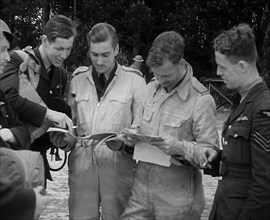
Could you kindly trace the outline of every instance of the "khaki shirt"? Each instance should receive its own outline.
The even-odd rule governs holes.
[[[92,76],[92,69],[87,67],[81,67],[75,71],[75,76],[71,81],[68,101],[72,108],[72,114],[76,124],[79,129],[79,135],[87,135],[96,133],[111,132],[118,132],[127,127],[131,126],[138,115],[140,110],[140,105],[146,85],[144,79],[131,71],[131,70],[118,64],[118,66],[114,77],[99,102],[94,82]],[[78,74],[76,74],[77,72],[83,72]]]
[[[200,155],[200,151],[201,147],[219,147],[218,136],[216,124],[216,106],[213,98],[208,91],[193,75],[191,66],[187,62],[188,72],[183,81],[180,85],[168,93],[159,85],[157,80],[150,82],[148,86],[148,91],[145,104],[143,110],[142,122],[140,126],[141,132],[150,135],[157,135],[163,137],[172,136],[179,140],[183,140],[187,150],[185,158],[187,160],[196,167],[200,166],[198,163]]]

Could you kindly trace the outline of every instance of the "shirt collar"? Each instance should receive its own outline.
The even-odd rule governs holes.
[[[251,89],[253,87],[257,84],[261,82],[262,82],[262,78],[260,77],[259,77],[252,82],[247,85],[239,90],[239,92],[241,96],[240,104],[243,100],[244,100],[248,93]]]

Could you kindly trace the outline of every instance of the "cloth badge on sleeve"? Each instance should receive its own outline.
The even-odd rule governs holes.
[[[262,110],[261,113],[262,115],[267,117],[270,118],[270,110]]]
[[[267,152],[269,152],[270,150],[270,140],[265,137],[260,133],[258,131],[254,131],[253,135],[254,139],[255,142]]]

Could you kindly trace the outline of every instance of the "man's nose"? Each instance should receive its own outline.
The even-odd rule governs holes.
[[[5,52],[5,56],[4,54],[6,62],[10,61],[10,56],[8,52]]]
[[[61,58],[66,59],[69,55],[69,51],[65,50],[63,50],[61,54]]]
[[[97,64],[100,65],[103,63],[102,57],[99,56],[97,60]]]
[[[221,76],[222,74],[222,72],[218,67],[216,71],[217,75],[217,76]]]

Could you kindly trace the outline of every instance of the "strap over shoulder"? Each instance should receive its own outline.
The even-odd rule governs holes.
[[[14,53],[18,54],[18,55],[23,61],[20,66],[20,73],[24,73],[27,69],[35,73],[35,74],[38,73],[39,75],[40,71],[40,67],[41,69],[40,63],[33,50],[31,46],[28,46],[21,50],[14,50]]]

